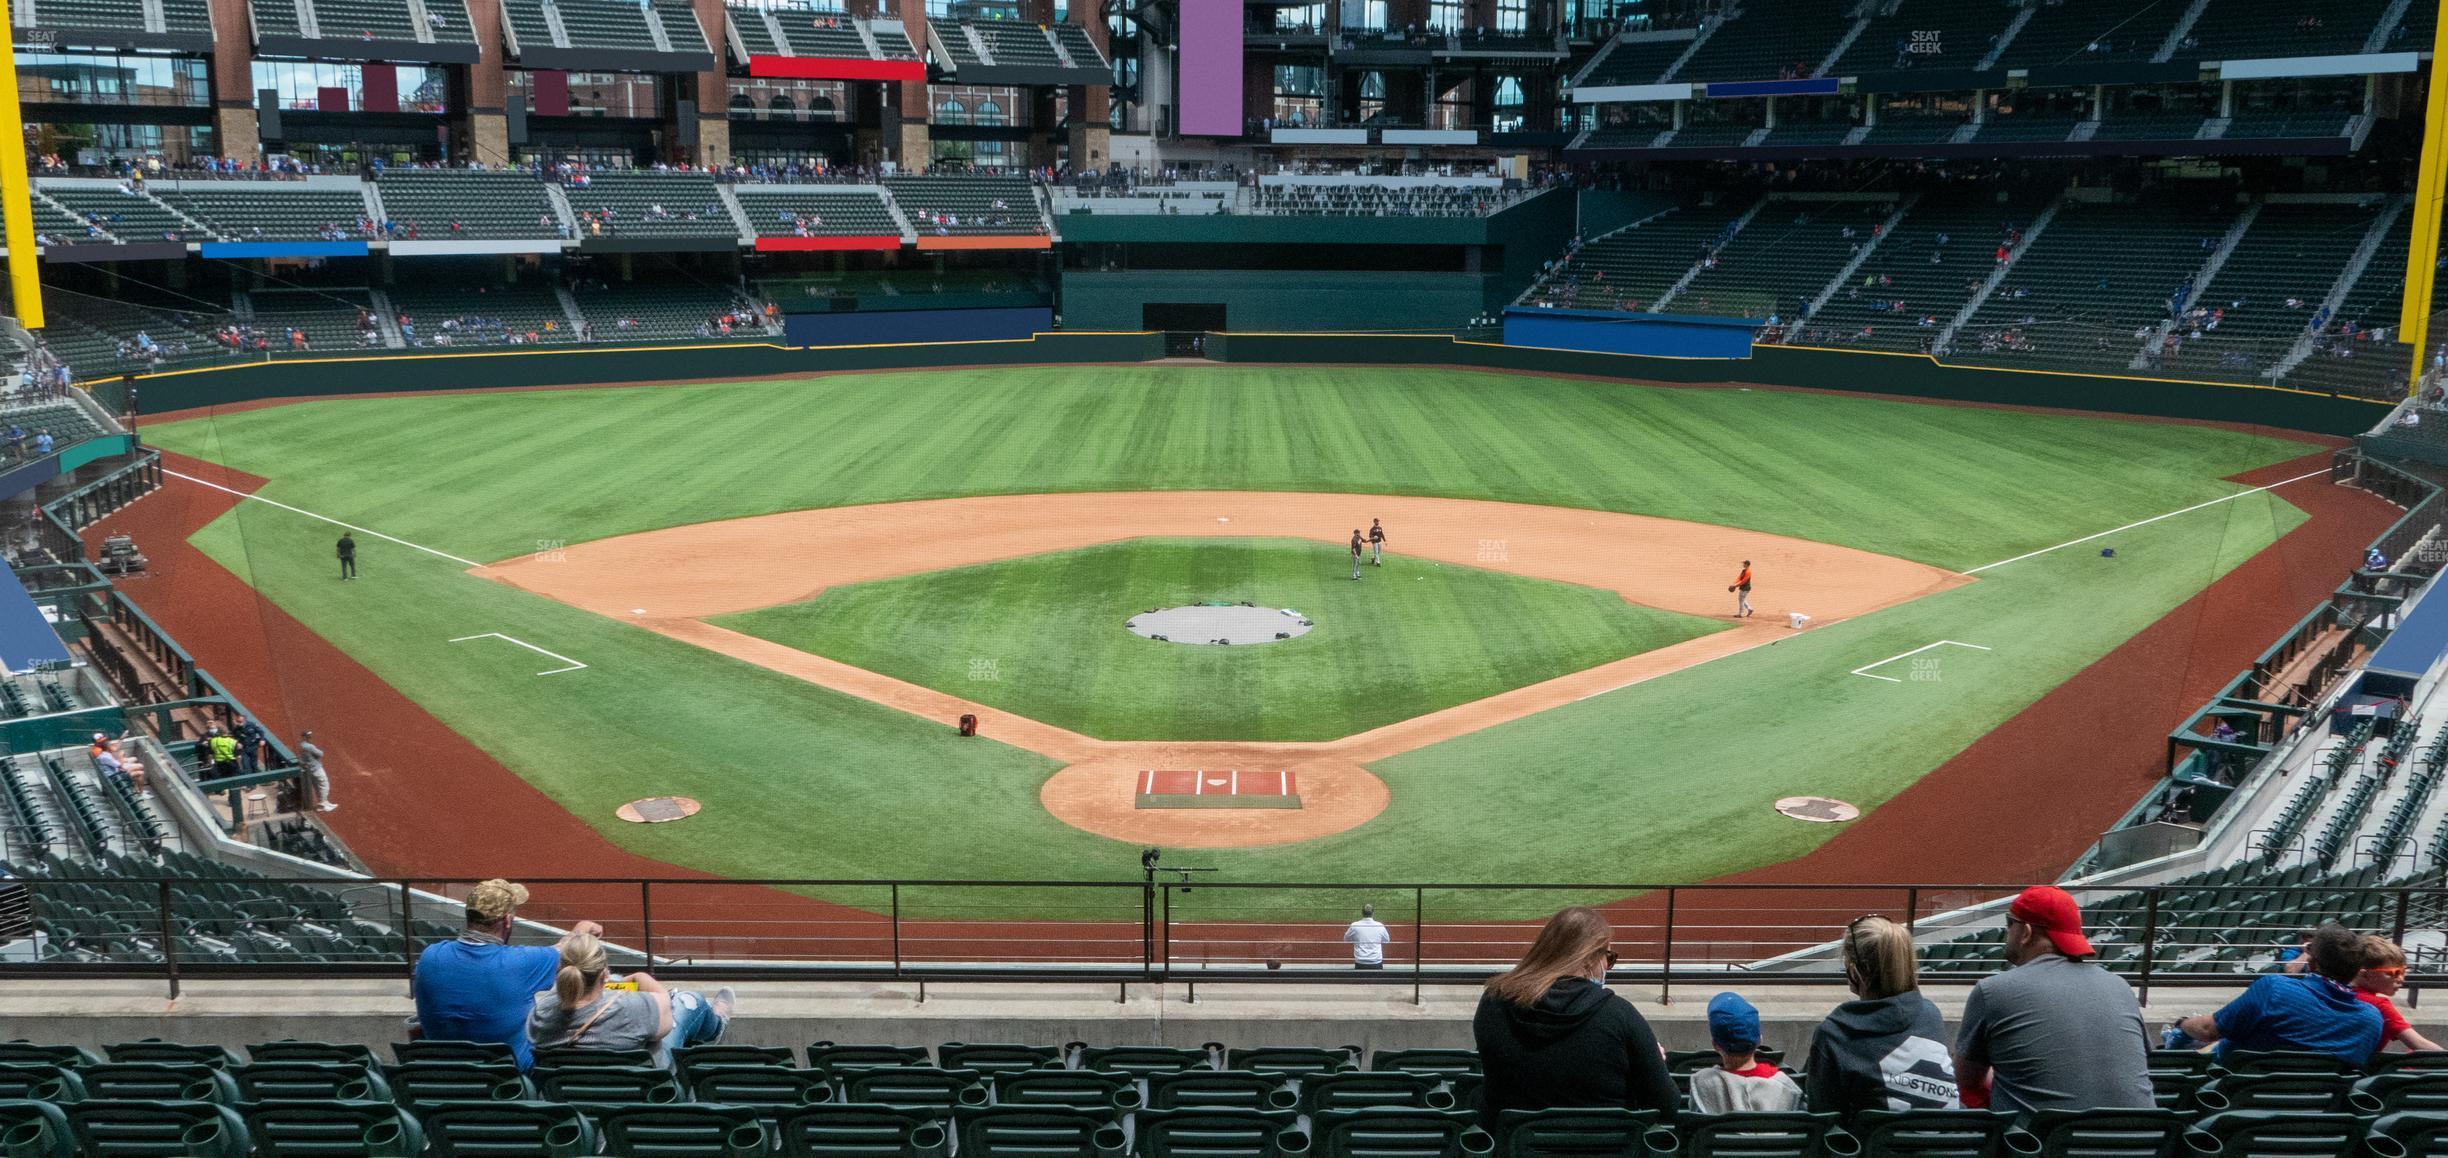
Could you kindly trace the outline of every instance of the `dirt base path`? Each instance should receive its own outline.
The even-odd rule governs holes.
[[[1341,494],[1190,491],[996,496],[809,510],[663,529],[577,545],[552,559],[518,558],[471,572],[848,694],[939,722],[975,713],[987,735],[1066,763],[1040,792],[1044,807],[1070,825],[1115,839],[1187,847],[1241,847],[1290,843],[1347,831],[1383,811],[1390,794],[1364,764],[1772,642],[1790,633],[1789,609],[1825,625],[1972,581],[1945,569],[1838,546],[1726,527],[1635,515],[1473,500]],[[1301,538],[1322,541],[1321,566],[1339,567],[1350,527],[1368,518],[1385,519],[1397,562],[1394,572],[1366,568],[1364,582],[1383,582],[1422,562],[1463,565],[1615,591],[1631,603],[1723,619],[1731,609],[1725,584],[1746,559],[1762,580],[1754,594],[1757,614],[1717,633],[1325,743],[1108,742],[713,625],[705,618],[808,600],[831,587],[1147,537]],[[1250,768],[1299,772],[1304,806],[1297,810],[1138,809],[1133,786],[1140,770]]]

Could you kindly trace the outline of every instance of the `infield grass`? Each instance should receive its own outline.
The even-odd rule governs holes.
[[[480,561],[657,527],[811,507],[979,494],[1093,490],[1230,489],[1445,495],[1651,514],[1788,534],[1964,570],[2238,492],[2221,477],[2307,454],[2305,442],[2224,430],[1817,394],[1664,388],[1431,369],[1146,366],[862,374],[800,381],[314,402],[147,427],[148,442],[270,478],[263,495]],[[1201,854],[1229,880],[1695,880],[1805,853],[1840,827],[1789,822],[1765,807],[1778,796],[1817,792],[1873,808],[2302,521],[2281,494],[2268,492],[2119,534],[2114,562],[2072,549],[1985,572],[1977,583],[1378,763],[1394,801],[1379,819],[1337,837],[1277,848]],[[361,537],[362,580],[332,580],[328,526],[249,502],[196,536],[200,546],[293,614],[619,843],[646,855],[726,875],[1130,879],[1135,850],[1054,822],[1034,799],[1051,762],[992,742],[957,743],[944,728],[466,574],[454,564]],[[629,826],[608,819],[643,765],[657,768],[656,790],[700,798],[706,811],[684,824]],[[1939,681],[1889,685],[1848,670],[1938,639],[1983,642],[1995,651],[1945,656]],[[480,654],[450,638],[496,630],[594,665],[540,680],[528,655]],[[977,897],[905,896],[911,914],[984,912]],[[823,800],[824,808],[774,809],[774,799]]]
[[[1611,591],[1398,558],[1393,568],[1363,567],[1363,582],[1350,582],[1343,547],[1293,540],[1146,539],[835,588],[808,602],[717,618],[722,626],[1104,739],[1327,741],[1726,629],[1730,623],[1630,604]],[[1124,627],[1140,611],[1202,602],[1243,602],[1299,610],[1317,625],[1299,638],[1248,646],[1217,647],[1142,638]]]

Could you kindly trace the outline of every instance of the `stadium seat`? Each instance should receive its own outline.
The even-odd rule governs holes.
[[[1052,1068],[991,1074],[996,1106],[1043,1106],[1107,1112],[1136,1109],[1142,1100],[1136,1081],[1126,1075]]]
[[[169,1042],[156,1039],[146,1039],[141,1041],[106,1045],[104,1049],[108,1061],[133,1063],[154,1062],[202,1065],[217,1069],[225,1069],[238,1063],[228,1048],[215,1045],[193,1045]]]
[[[2265,1110],[2238,1110],[2211,1114],[2199,1120],[2193,1128],[2190,1144],[2198,1151],[2224,1158],[2303,1158],[2351,1154],[2365,1134],[2363,1120],[2353,1114]]]
[[[2080,1111],[2048,1110],[2036,1112],[2024,1127],[2019,1151],[2035,1158],[2182,1158],[2187,1154],[2186,1131],[2192,1116],[2172,1110],[2134,1110]]]
[[[688,1092],[697,1102],[778,1107],[820,1104],[837,1101],[831,1077],[821,1072],[772,1066],[704,1066],[692,1071],[686,1080]]]
[[[1646,1137],[1659,1126],[1656,1111],[1609,1108],[1566,1109],[1507,1110],[1500,1114],[1497,1135],[1499,1153],[1505,1158],[1617,1158],[1644,1153]],[[1660,1140],[1671,1141],[1670,1131]]]
[[[1456,1074],[1477,1074],[1482,1072],[1481,1058],[1475,1049],[1419,1048],[1376,1052],[1370,1059],[1369,1069],[1376,1072],[1406,1072],[1450,1076]]]
[[[2007,1153],[2007,1134],[2014,1122],[2012,1115],[1981,1110],[1868,1110],[1855,1117],[1849,1132],[1859,1140],[1864,1158],[1912,1158],[1918,1156],[1953,1158],[2000,1158]]]
[[[2285,1072],[2223,1074],[2198,1090],[2195,1101],[2202,1111],[2253,1110],[2343,1111],[2354,1079],[2344,1074]]]
[[[301,1100],[352,1101],[391,1101],[391,1091],[378,1072],[362,1065],[303,1062],[259,1062],[233,1067],[229,1072],[237,1088],[240,1101],[247,1103]]]
[[[2397,1112],[2383,1115],[2370,1122],[2364,1141],[2366,1152],[2374,1158],[2441,1158],[2448,1155],[2448,1115],[2434,1112]]]
[[[990,1076],[1001,1073],[1063,1067],[1066,1051],[1059,1047],[1010,1044],[983,1044],[945,1043],[936,1049],[937,1063],[946,1068],[971,1069]]]
[[[2448,1050],[2429,1051],[2385,1052],[2374,1055],[2366,1065],[2366,1072],[2371,1074],[2448,1069]]]
[[[412,1108],[443,1103],[527,1100],[535,1096],[528,1080],[508,1062],[418,1061],[386,1066],[382,1072],[396,1102]]]
[[[0,1100],[29,1100],[64,1103],[84,1100],[84,1087],[75,1070],[56,1066],[14,1063],[0,1063]]]
[[[809,1105],[782,1112],[775,1123],[776,1136],[784,1154],[794,1158],[937,1158],[946,1153],[949,1135],[942,1123],[886,1107],[858,1105]]]
[[[2348,1107],[2359,1114],[2376,1115],[2408,1111],[2448,1113],[2448,1073],[2434,1070],[2407,1069],[2374,1074],[2355,1082],[2348,1097]]]
[[[568,1068],[596,1068],[645,1066],[653,1064],[651,1052],[643,1049],[617,1050],[565,1047],[549,1047],[534,1049],[532,1070],[538,1072]]]
[[[1313,1158],[1462,1158],[1493,1153],[1494,1139],[1474,1124],[1474,1115],[1459,1111],[1381,1108],[1375,1109],[1324,1111],[1309,1117],[1306,1154]]]
[[[424,1147],[423,1129],[415,1115],[383,1101],[301,1100],[243,1105],[237,1108],[260,1158],[384,1158],[422,1154]]]
[[[847,1103],[882,1105],[900,1109],[948,1113],[954,1106],[982,1104],[988,1093],[976,1071],[951,1070],[928,1066],[894,1066],[857,1069],[842,1073],[840,1080]]]
[[[248,1158],[252,1147],[245,1127],[233,1107],[201,1101],[91,1100],[63,1107],[76,1141],[78,1154],[94,1158]]]
[[[1080,1067],[1084,1069],[1142,1075],[1193,1069],[1214,1069],[1212,1054],[1208,1050],[1183,1047],[1140,1046],[1088,1046],[1080,1051]]]
[[[254,1062],[306,1062],[362,1065],[370,1069],[377,1068],[380,1063],[370,1046],[354,1043],[331,1043],[293,1040],[259,1043],[248,1047],[248,1055]]]
[[[530,1076],[542,1100],[587,1106],[646,1105],[668,1104],[683,1100],[681,1088],[673,1073],[655,1066],[571,1066],[555,1069],[537,1068]]]
[[[159,1062],[107,1062],[83,1068],[79,1073],[90,1099],[170,1101],[202,1101],[231,1106],[240,1100],[236,1087],[226,1072],[202,1064]]]
[[[2163,1049],[2154,1049],[2149,1052],[2147,1064],[2151,1072],[2208,1073],[2216,1062],[2213,1054],[2205,1050]]]
[[[853,1069],[883,1066],[923,1066],[933,1064],[925,1047],[863,1044],[839,1044],[827,1041],[820,1041],[807,1046],[806,1055],[808,1068],[837,1072]]]
[[[2332,1054],[2306,1051],[2262,1051],[2228,1050],[2216,1056],[2217,1065],[2232,1074],[2307,1073],[2320,1074],[2346,1074],[2354,1069]]]
[[[1110,1114],[1046,1107],[1021,1107],[961,1108],[954,1116],[956,1153],[966,1158],[1117,1158],[1127,1152],[1128,1137]]]
[[[42,1100],[0,1099],[0,1152],[15,1158],[73,1158],[76,1152],[75,1138],[64,1112],[59,1106]]]
[[[1854,1152],[1859,1148],[1837,1128],[1837,1115],[1829,1113],[1777,1112],[1751,1112],[1726,1115],[1678,1118],[1674,1132],[1681,1138],[1681,1158],[1820,1158],[1831,1153],[1830,1136],[1843,1139]]]
[[[1299,1113],[1311,1115],[1326,1111],[1384,1107],[1435,1109],[1452,1109],[1452,1094],[1441,1089],[1442,1080],[1432,1076],[1399,1072],[1371,1072],[1351,1071],[1302,1077],[1297,1090]]]
[[[672,1052],[675,1070],[685,1083],[695,1069],[717,1066],[750,1066],[763,1065],[793,1067],[797,1065],[791,1047],[718,1044],[677,1047]]]
[[[19,1063],[50,1065],[75,1068],[97,1063],[103,1060],[91,1051],[79,1046],[40,1044],[22,1040],[0,1042],[0,1064]]]
[[[1666,1059],[1669,1072],[1673,1074],[1688,1075],[1717,1065],[1719,1058],[1713,1050],[1696,1050],[1692,1051],[1668,1051]],[[1756,1060],[1762,1063],[1774,1065],[1781,1064],[1784,1058],[1783,1050],[1761,1049],[1755,1053]]]
[[[2148,1073],[2158,1108],[2191,1113],[2199,1109],[2198,1093],[2214,1078],[2208,1073],[2181,1073],[2153,1070]]]
[[[514,1056],[509,1046],[503,1043],[485,1043],[430,1039],[392,1043],[394,1060],[401,1063],[426,1062],[511,1062]]]
[[[1137,1154],[1142,1158],[1279,1158],[1283,1137],[1293,1126],[1297,1117],[1289,1110],[1185,1109],[1141,1112],[1133,1117]],[[1305,1138],[1294,1136],[1305,1145]]]
[[[610,1106],[590,1109],[607,1153],[639,1158],[758,1158],[768,1152],[769,1142],[765,1127],[752,1108],[698,1104]]]
[[[439,1158],[573,1158],[598,1152],[597,1137],[592,1124],[576,1107],[536,1101],[510,1101],[489,1103],[463,1103],[432,1106],[418,1111],[432,1154]]]
[[[1228,1070],[1295,1076],[1335,1073],[1355,1068],[1361,1050],[1356,1046],[1333,1048],[1298,1046],[1227,1049],[1224,1054],[1224,1068]]]
[[[1281,1076],[1242,1072],[1199,1069],[1153,1073],[1146,1076],[1148,1108],[1160,1110],[1191,1109],[1232,1109],[1255,1110],[1290,1109],[1297,1105],[1298,1093],[1288,1088]]]

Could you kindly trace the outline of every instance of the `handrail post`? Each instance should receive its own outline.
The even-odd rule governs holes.
[[[180,996],[181,984],[178,966],[179,957],[173,923],[170,880],[165,877],[157,881],[158,914],[169,997],[174,1001]]]
[[[639,882],[641,914],[641,948],[646,960],[646,966],[650,969],[654,967],[657,959],[653,950],[653,928],[651,912],[651,881],[642,878]]]
[[[1904,924],[1908,935],[1917,936],[1918,886],[1909,886],[1907,890],[1905,911],[1906,917]]]
[[[1663,962],[1660,999],[1661,1005],[1672,1005],[1671,990],[1674,955],[1674,927],[1679,889],[1671,886],[1667,888],[1666,909],[1662,952]]]
[[[1414,887],[1414,1006],[1423,1004],[1423,983],[1425,948],[1424,932],[1424,887]]]
[[[1168,887],[1162,889],[1159,916],[1161,935],[1158,942],[1161,948],[1161,954],[1159,958],[1161,976],[1169,981],[1170,967],[1171,935],[1171,919],[1170,910],[1173,891]]]
[[[1145,872],[1142,893],[1142,966],[1143,976],[1151,981],[1154,977],[1156,954],[1156,888],[1155,874],[1152,867]]]
[[[2146,891],[2146,909],[2141,958],[2139,969],[2138,1004],[2148,1006],[2153,963],[2155,954],[2160,895],[2159,886],[2151,886]]]
[[[892,961],[895,978],[899,978],[903,971],[902,928],[900,883],[896,881],[890,884],[890,926]]]
[[[399,931],[404,969],[411,982],[412,997],[415,957],[413,942],[413,890],[411,881],[403,880],[399,884],[401,903],[401,916]]]

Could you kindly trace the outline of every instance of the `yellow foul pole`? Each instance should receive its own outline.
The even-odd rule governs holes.
[[[41,329],[45,323],[31,214],[31,188],[22,133],[23,126],[13,45],[15,29],[13,14],[6,22],[6,36],[0,36],[0,124],[20,125],[18,138],[0,143],[0,236],[4,236],[8,254],[8,271],[16,319],[29,330]],[[8,12],[7,0],[0,0],[0,13]]]
[[[2438,27],[2426,101],[2423,141],[2414,199],[2408,210],[2413,216],[2400,326],[2401,337],[2411,345],[2414,363],[2408,376],[2409,390],[2415,390],[2428,363],[2429,327],[2440,237],[2444,187],[2448,187],[2448,79],[2440,71],[2448,65],[2448,22]]]

